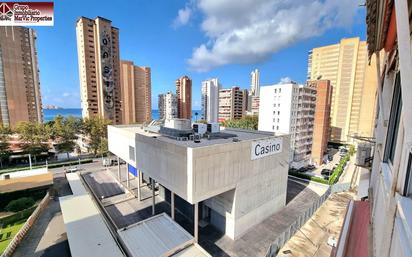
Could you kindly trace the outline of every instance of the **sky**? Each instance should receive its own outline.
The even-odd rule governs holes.
[[[152,91],[152,107],[157,110],[158,94],[175,90],[175,79],[186,74],[193,80],[192,108],[196,110],[200,109],[201,89],[201,80],[217,77],[224,88],[235,86],[250,88],[250,72],[256,68],[260,70],[260,82],[263,86],[277,83],[282,79],[288,78],[304,84],[307,73],[307,63],[308,51],[316,47],[338,43],[342,38],[359,37],[366,40],[365,7],[359,7],[356,0],[229,0],[125,0],[119,1],[95,0],[59,0],[54,2],[54,13],[55,21],[53,27],[33,27],[37,33],[37,45],[43,105],[52,104],[66,108],[80,108],[80,86],[79,82],[75,24],[78,17],[83,16],[94,19],[97,15],[112,20],[112,25],[120,29],[120,60],[132,60],[137,65],[151,67]]]

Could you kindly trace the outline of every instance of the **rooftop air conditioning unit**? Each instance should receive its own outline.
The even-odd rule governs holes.
[[[219,123],[208,123],[207,126],[207,132],[212,133],[219,133],[220,131],[220,127]]]
[[[361,166],[366,166],[371,159],[371,145],[369,144],[363,143],[358,145],[356,155],[356,163],[354,164]]]
[[[207,125],[202,123],[194,123],[193,125],[193,129],[195,133],[200,134],[198,135],[203,136],[207,131]]]

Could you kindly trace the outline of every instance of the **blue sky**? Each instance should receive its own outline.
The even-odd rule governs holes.
[[[152,67],[152,107],[157,110],[157,94],[175,90],[174,82],[179,76],[187,75],[193,79],[193,109],[200,109],[200,85],[202,80],[213,77],[218,77],[223,87],[239,86],[249,88],[251,71],[257,67],[261,73],[261,85],[277,83],[281,78],[288,77],[295,81],[304,82],[306,78],[307,66],[307,53],[312,48],[339,42],[340,38],[357,37],[365,40],[365,10],[352,0],[307,0],[309,6],[296,6],[295,0],[277,1],[243,1],[240,7],[231,8],[233,0],[192,0],[188,1],[168,0],[134,1],[128,0],[118,1],[116,6],[113,1],[95,1],[61,0],[55,2],[55,27],[34,27],[38,35],[37,43],[43,104],[53,104],[64,107],[80,108],[79,84],[75,26],[76,19],[81,16],[92,18],[99,16],[112,20],[112,24],[120,29],[120,53],[121,59],[134,61],[136,65]]]

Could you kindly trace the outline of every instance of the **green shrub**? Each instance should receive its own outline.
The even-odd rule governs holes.
[[[328,184],[328,181],[322,178],[317,177],[308,175],[307,174],[291,171],[289,171],[289,175],[304,179],[310,180],[316,182],[324,184]]]
[[[32,207],[5,217],[1,218],[0,219],[0,229],[3,228],[7,227],[8,225],[12,225],[22,220],[25,220],[33,213],[37,206],[34,206]]]
[[[12,212],[16,212],[32,207],[35,203],[35,201],[30,197],[23,197],[18,199],[10,201],[5,208],[8,211]]]

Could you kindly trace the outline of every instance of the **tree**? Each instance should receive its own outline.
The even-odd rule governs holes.
[[[56,142],[56,150],[60,153],[66,153],[69,160],[69,153],[74,151],[76,146],[75,140],[77,139],[77,134],[80,132],[79,119],[72,117],[72,116],[65,118],[61,116],[56,116],[53,123],[52,128],[52,137]]]
[[[257,130],[258,128],[258,116],[254,115],[255,116],[246,116],[240,119],[233,119],[224,121],[222,124],[224,127],[235,128],[245,129],[252,130]]]
[[[98,117],[90,117],[92,118],[87,118],[83,120],[83,132],[86,137],[88,137],[89,145],[89,150],[96,154],[102,155],[107,153],[107,126],[111,124],[111,121]]]
[[[51,127],[43,124],[32,122],[21,122],[16,125],[16,130],[19,135],[19,137],[22,142],[21,148],[26,152],[30,154],[34,157],[36,163],[36,157],[43,152],[47,152],[49,148],[48,141],[52,135]]]
[[[9,142],[10,136],[12,132],[10,128],[6,126],[2,126],[1,124],[0,129],[0,166],[2,169],[3,165],[3,161],[9,157],[11,153]]]

